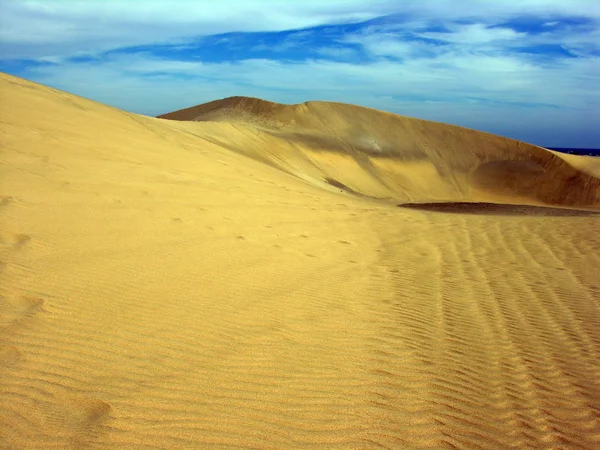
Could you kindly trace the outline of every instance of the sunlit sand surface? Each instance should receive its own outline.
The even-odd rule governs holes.
[[[0,75],[0,448],[28,449],[233,447],[240,448],[600,448],[600,177],[596,159],[564,155],[497,136],[348,105],[315,102],[286,106],[243,97],[223,100],[168,115],[169,120],[139,116],[7,75]]]

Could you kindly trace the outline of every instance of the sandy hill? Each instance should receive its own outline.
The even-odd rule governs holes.
[[[345,105],[318,103],[287,106],[246,99],[225,100],[169,116],[183,121],[142,117],[7,75],[0,78],[0,448],[294,448],[596,448],[600,447],[600,218],[591,209],[598,209],[598,177],[589,159],[560,155],[504,138]],[[397,203],[423,202],[408,208]]]
[[[284,105],[253,98],[233,97],[158,116],[167,119],[185,121],[203,121],[242,124],[260,132],[244,142],[243,147],[236,150],[272,164],[301,178],[317,183],[325,181],[371,197],[386,198],[401,202],[451,201],[516,203],[563,206],[600,207],[600,181],[555,152],[499,136],[454,126],[400,116],[372,109],[339,103],[311,102],[295,105]],[[264,148],[265,137],[277,138],[274,152]],[[215,140],[215,142],[231,147],[231,142]]]

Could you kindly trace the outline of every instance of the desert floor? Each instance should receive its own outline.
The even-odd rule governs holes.
[[[527,205],[452,202],[402,206],[382,193],[379,200],[356,192],[381,189],[353,168],[341,184],[322,182],[279,143],[285,139],[235,122],[178,122],[135,115],[3,74],[0,81],[0,448],[264,448],[600,448],[600,221],[592,195],[582,210]],[[444,199],[443,181],[427,182],[431,166],[393,160],[386,168],[413,173],[411,198],[424,199],[431,185],[433,200]],[[333,152],[320,154],[320,164],[342,172],[351,159]],[[599,171],[589,159],[572,157],[570,165],[592,177]],[[289,138],[296,152],[309,154],[307,138]],[[270,163],[260,161],[260,150],[269,153]],[[466,181],[456,181],[455,197]]]

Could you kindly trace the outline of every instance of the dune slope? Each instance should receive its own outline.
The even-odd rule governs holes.
[[[511,139],[454,126],[410,118],[362,107],[339,103],[311,102],[295,105],[283,105],[252,98],[232,97],[159,116],[166,119],[184,121],[206,121],[247,125],[260,135],[245,140],[242,148],[236,148],[225,140],[215,140],[221,144],[271,163],[295,175],[315,183],[329,182],[371,197],[392,199],[403,203],[442,201],[492,202],[600,208],[600,180],[555,152]],[[278,138],[275,152],[265,151],[263,135]]]
[[[258,123],[259,110],[248,108],[244,118],[227,121],[212,109],[213,121],[174,121],[138,116],[7,75],[0,75],[0,448],[205,448],[211,446],[253,448],[594,448],[600,446],[600,241],[598,216],[594,212],[511,204],[523,201],[595,208],[596,177],[536,148],[462,130],[410,121],[399,131],[420,144],[414,160],[404,156],[362,157],[348,152],[348,137],[336,147],[320,148],[315,142],[337,141],[348,133],[332,105],[294,106],[321,109],[321,116],[301,114],[293,128]],[[526,161],[519,170],[527,180],[541,176],[531,161],[559,177],[574,177],[571,186],[549,183],[530,197],[521,192],[514,167],[501,161]],[[446,144],[467,138],[480,143],[476,156],[455,146],[458,163],[442,152]],[[511,172],[510,190],[497,187],[496,172]],[[495,178],[485,186],[477,184],[477,171]],[[467,203],[482,198],[500,198],[503,204]],[[366,111],[361,127],[377,130],[381,124],[366,122]],[[416,200],[423,204],[398,208],[395,203]],[[320,127],[319,120],[332,130],[329,138]]]

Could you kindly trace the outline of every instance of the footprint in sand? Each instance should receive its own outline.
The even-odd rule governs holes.
[[[36,313],[42,309],[44,302],[42,298],[26,296],[21,296],[13,299],[9,299],[4,297],[0,297],[0,328],[5,328],[12,325],[20,323],[25,319],[33,317]]]
[[[29,235],[15,233],[11,234],[7,233],[6,234],[2,233],[4,234],[0,234],[0,243],[6,246],[16,250],[21,248],[30,242],[31,238]]]
[[[3,207],[8,205],[14,201],[14,199],[12,196],[6,195],[0,195],[0,207]]]
[[[21,296],[16,298],[7,298],[0,295],[0,338],[4,332],[10,332],[21,325],[25,324],[35,316],[37,312],[42,309],[44,302],[43,298],[25,296]],[[9,345],[5,345],[0,342],[0,369],[5,369],[19,363],[24,357],[22,352],[16,347]]]
[[[31,239],[31,237],[27,235],[23,234],[15,234],[13,237],[13,246],[16,248],[20,248],[28,243]]]
[[[97,398],[70,394],[58,394],[51,397],[41,408],[42,419],[45,430],[51,435],[60,436],[67,439],[72,444],[72,448],[87,448],[96,435],[100,433],[112,409],[109,404]]]
[[[12,366],[21,360],[23,356],[21,351],[17,348],[13,346],[7,345],[0,345],[0,368],[4,367],[8,367]]]

